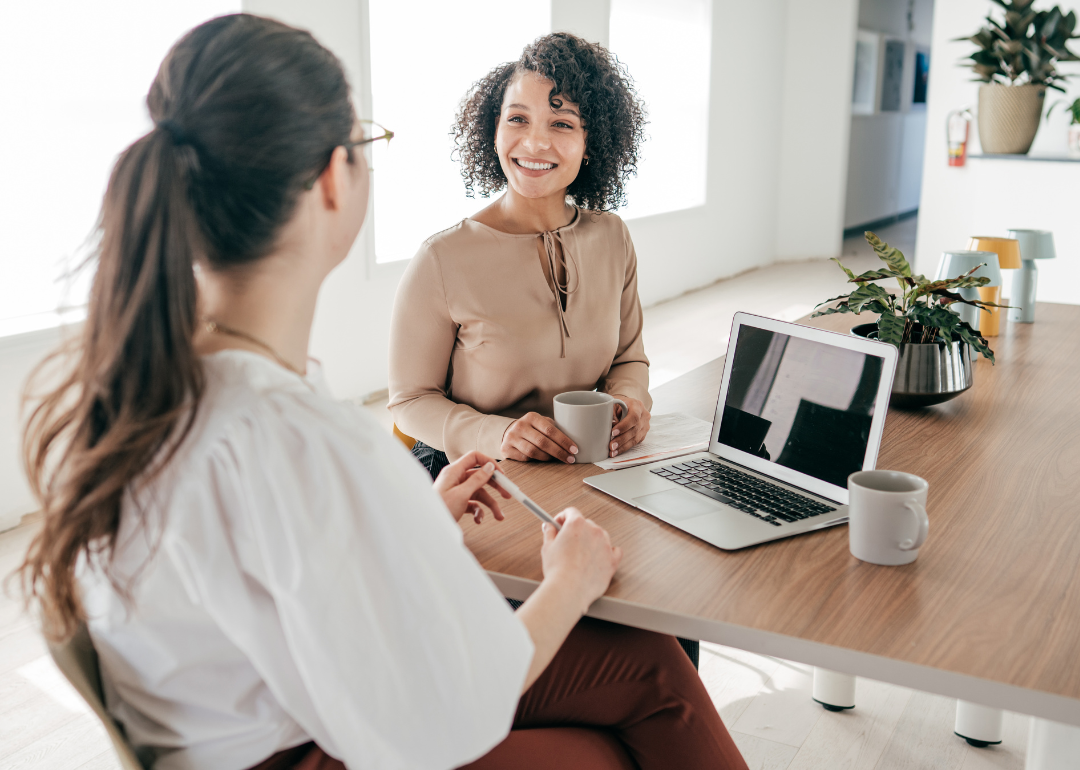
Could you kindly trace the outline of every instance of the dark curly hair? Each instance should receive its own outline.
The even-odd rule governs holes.
[[[561,31],[541,37],[525,48],[518,61],[506,63],[495,68],[473,86],[462,102],[452,133],[456,145],[455,154],[462,164],[461,172],[469,198],[477,192],[484,197],[504,188],[507,183],[494,143],[505,91],[513,78],[520,73],[533,72],[553,82],[548,101],[554,109],[562,105],[559,95],[579,105],[584,126],[588,132],[586,153],[589,158],[567,190],[567,194],[578,207],[595,210],[612,210],[626,203],[625,182],[637,169],[639,146],[644,137],[646,112],[625,66],[606,48]]]

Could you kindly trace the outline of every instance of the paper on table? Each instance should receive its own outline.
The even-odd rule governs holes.
[[[649,431],[644,441],[628,451],[594,464],[606,470],[631,467],[704,450],[708,448],[711,428],[712,424],[679,412],[652,416]]]

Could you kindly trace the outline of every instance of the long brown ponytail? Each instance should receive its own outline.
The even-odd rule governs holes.
[[[279,229],[290,218],[305,184],[322,170],[335,147],[348,141],[355,118],[340,62],[307,33],[265,18],[239,14],[212,20],[186,33],[165,58],[146,99],[155,128],[124,151],[114,167],[102,206],[99,247],[87,318],[65,378],[32,411],[23,441],[27,473],[43,513],[43,527],[33,541],[21,571],[26,596],[41,603],[50,637],[66,638],[83,618],[76,577],[77,564],[84,555],[107,567],[118,534],[123,496],[166,464],[191,427],[203,389],[203,373],[192,343],[197,321],[196,263],[219,270],[254,262],[270,252]],[[126,515],[139,515],[138,505],[125,506]]]

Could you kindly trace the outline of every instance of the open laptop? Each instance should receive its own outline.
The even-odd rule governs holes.
[[[847,522],[847,475],[875,467],[897,360],[897,349],[890,344],[737,312],[734,321],[708,451],[586,478],[584,482],[722,549],[732,550]]]

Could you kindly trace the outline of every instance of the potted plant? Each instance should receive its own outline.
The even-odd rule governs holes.
[[[1070,121],[1068,135],[1068,153],[1071,158],[1080,158],[1080,97],[1068,104],[1064,99],[1054,103],[1047,112],[1047,118],[1058,104],[1064,104],[1066,110],[1070,115]]]
[[[984,308],[998,305],[961,296],[957,290],[986,286],[990,278],[973,276],[979,267],[955,278],[931,281],[920,275],[912,275],[910,264],[899,250],[881,241],[873,232],[865,232],[865,238],[886,267],[856,275],[837,259],[833,259],[857,287],[853,292],[820,303],[829,306],[814,313],[812,317],[840,313],[878,312],[877,322],[854,327],[851,333],[881,340],[899,348],[900,353],[890,404],[899,407],[918,407],[946,401],[968,389],[973,382],[972,349],[994,362],[994,355],[985,338],[957,315],[951,307],[958,303]],[[900,288],[894,294],[875,282],[894,278]]]
[[[1075,38],[1076,14],[1070,11],[1066,16],[1057,5],[1047,11],[1034,11],[1031,7],[1035,0],[992,0],[1004,10],[1004,21],[999,21],[991,14],[986,17],[987,23],[974,36],[957,39],[971,41],[979,48],[968,58],[977,80],[983,82],[978,94],[978,129],[983,152],[994,154],[1027,154],[1038,129],[1047,87],[1063,91],[1060,83],[1067,78],[1056,70],[1056,61],[1080,61],[1067,47],[1067,42]]]

